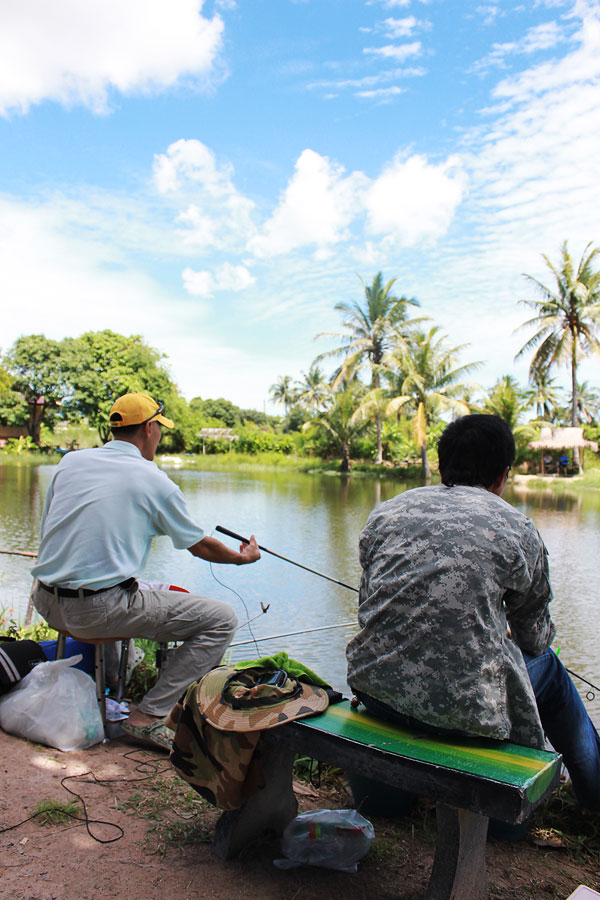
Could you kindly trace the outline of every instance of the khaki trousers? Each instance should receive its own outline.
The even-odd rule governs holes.
[[[236,615],[228,604],[200,596],[178,591],[133,588],[130,592],[118,586],[80,599],[56,596],[42,587],[36,579],[32,592],[33,606],[52,628],[66,630],[80,638],[145,638],[159,642],[176,641],[184,642],[168,653],[157,682],[138,705],[140,711],[149,715],[164,716],[168,713],[192,681],[197,680],[219,663],[233,636],[237,623]]]

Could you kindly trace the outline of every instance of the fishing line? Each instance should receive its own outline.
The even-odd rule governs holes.
[[[218,579],[214,572],[212,562],[209,562],[209,567],[214,580],[220,585],[238,597],[243,606],[248,621],[241,627],[247,626],[251,635],[252,640],[246,643],[254,643],[256,651],[258,657],[260,657],[260,653],[257,640],[251,627],[250,623],[252,620],[246,603],[243,597],[234,589]],[[262,611],[266,612],[266,609]]]

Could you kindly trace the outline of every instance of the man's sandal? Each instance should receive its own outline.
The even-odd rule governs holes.
[[[121,727],[125,734],[133,739],[138,743],[152,746],[170,752],[172,748],[173,731],[167,728],[164,723],[165,718],[144,726],[138,726],[132,725],[127,721],[121,723]]]

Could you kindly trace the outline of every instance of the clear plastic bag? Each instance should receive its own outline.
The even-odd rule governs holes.
[[[282,850],[286,858],[275,860],[274,864],[279,868],[286,869],[305,864],[349,872],[357,872],[357,862],[366,855],[374,837],[374,829],[372,824],[355,810],[319,810],[302,813],[289,823],[282,836]]]
[[[6,732],[65,751],[87,748],[104,740],[104,728],[96,696],[94,681],[86,673],[72,667],[83,658],[79,655],[62,660],[40,663],[6,695],[0,699],[0,727]]]

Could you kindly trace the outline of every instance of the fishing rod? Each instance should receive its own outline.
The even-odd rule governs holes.
[[[37,554],[32,552],[25,551],[9,550],[0,550],[0,554],[7,555],[15,555],[32,558],[37,558]]]
[[[358,593],[358,589],[338,580],[297,562],[273,551],[259,544],[259,549],[269,554],[327,580]],[[217,524],[216,531],[229,536],[244,543],[249,543],[248,539]]]
[[[316,632],[329,629],[352,626],[356,626],[356,622],[346,622],[325,626],[321,626],[310,629],[307,629],[257,638],[256,640],[251,639],[232,643],[228,646],[233,647],[269,640],[279,639],[279,638],[303,634]]]
[[[600,688],[595,685],[588,680],[566,667],[565,666],[566,671],[571,675],[588,685],[593,690],[587,691],[586,695],[586,699],[590,701],[595,700],[595,692],[600,692]]]
[[[269,554],[318,576],[358,593],[358,589],[288,558],[269,549],[259,544],[259,549]],[[600,688],[569,668],[565,667],[566,671],[571,675],[589,686],[593,690],[587,691],[586,698],[591,701],[595,698],[595,692],[600,693]],[[292,632],[285,634],[271,636],[272,639],[307,633],[311,631],[318,631],[336,627],[343,627],[354,623],[342,623],[341,625],[325,626],[305,631]],[[221,533],[229,536],[244,543],[249,543],[248,539],[222,526],[218,525],[215,530]],[[252,641],[245,641],[230,645],[237,646],[241,644],[252,643]],[[266,640],[270,638],[261,638],[258,640]]]

